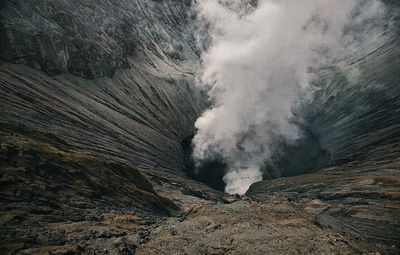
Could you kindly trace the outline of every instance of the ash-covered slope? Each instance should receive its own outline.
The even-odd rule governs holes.
[[[0,117],[2,121],[20,122],[61,136],[70,144],[81,151],[110,158],[145,169],[162,169],[166,171],[180,172],[183,166],[181,140],[191,132],[192,125],[202,106],[202,98],[194,86],[193,69],[198,61],[193,19],[189,1],[38,1],[2,1],[1,12],[1,44],[0,57],[2,61],[0,69],[1,110]]]
[[[136,207],[140,210],[169,214],[171,210],[179,209],[171,201],[156,194],[152,186],[141,173],[136,169],[113,162],[94,157],[87,156],[70,151],[70,146],[62,140],[51,134],[43,133],[19,124],[0,124],[1,140],[1,195],[2,207],[9,207],[21,214],[22,207],[17,205],[23,204],[30,210],[34,211],[37,200],[42,202],[41,209],[50,213],[54,210],[59,212],[52,213],[55,218],[58,213],[67,214],[63,217],[77,217],[79,209],[105,206]],[[69,207],[77,209],[68,211]]]
[[[295,110],[298,124],[305,135],[294,144],[278,144],[274,155],[266,164],[264,168],[264,174],[266,178],[274,178],[282,176],[289,176],[312,172],[322,167],[341,164],[355,160],[360,161],[367,160],[369,150],[392,142],[397,139],[390,136],[374,136],[400,123],[400,116],[399,112],[400,106],[400,41],[398,37],[392,37],[381,41],[378,48],[371,49],[364,55],[339,68],[332,67],[320,70],[314,83],[316,90],[310,103],[306,103]]]

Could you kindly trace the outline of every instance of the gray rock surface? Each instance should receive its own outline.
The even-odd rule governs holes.
[[[102,156],[145,169],[161,169],[163,173],[170,171],[181,174],[183,166],[181,140],[191,134],[194,121],[205,105],[200,91],[196,88],[193,73],[198,62],[194,24],[189,1],[60,1],[10,1],[2,3],[1,14],[1,41],[0,59],[7,62],[1,62],[1,83],[0,118],[4,121],[20,122],[39,129],[57,134],[82,152]]]
[[[321,88],[314,102],[299,114],[307,120],[305,127],[313,136],[318,146],[329,153],[329,157],[320,157],[321,163],[330,167],[304,169],[312,174],[263,181],[253,185],[245,196],[229,196],[185,176],[182,141],[193,134],[193,123],[206,105],[204,94],[196,85],[195,73],[199,64],[198,32],[191,7],[193,1],[163,0],[107,0],[40,0],[0,1],[0,119],[1,123],[0,253],[11,254],[329,254],[399,254],[400,167],[399,136],[400,82],[399,39],[394,37],[342,69],[321,72]],[[289,165],[306,154],[283,154],[280,167],[285,167],[285,157],[290,159]],[[26,125],[3,124],[19,122]],[[396,1],[384,1],[396,6]]]
[[[67,72],[86,78],[93,78],[106,76],[112,76],[117,68],[127,68],[132,67],[131,61],[146,61],[148,65],[154,65],[148,52],[155,54],[161,61],[177,63],[195,58],[197,52],[194,34],[188,31],[194,22],[190,9],[191,1],[149,1],[137,0],[133,1],[125,0],[109,1],[105,0],[95,1],[90,0],[80,1],[76,0],[36,1],[20,0],[3,2],[1,8],[1,43],[0,58],[5,61],[24,64],[46,72],[51,75]]]

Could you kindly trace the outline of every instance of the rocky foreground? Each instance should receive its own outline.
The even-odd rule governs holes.
[[[231,196],[205,188],[203,184],[191,185],[192,181],[180,183],[107,160],[74,152],[67,143],[53,135],[40,132],[19,124],[0,124],[1,152],[1,192],[1,254],[278,254],[397,254],[400,250],[400,144],[396,141],[370,151],[370,161],[362,163],[355,161],[324,169],[316,173],[261,182],[253,185],[245,196]],[[400,135],[400,126],[394,126],[389,134],[393,139]]]

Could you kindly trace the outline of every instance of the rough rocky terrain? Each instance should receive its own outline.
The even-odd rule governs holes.
[[[339,229],[366,239],[397,243],[400,238],[400,212],[399,208],[400,202],[400,188],[399,184],[400,178],[400,145],[399,141],[400,133],[400,126],[396,125],[370,134],[355,141],[355,143],[365,143],[366,139],[380,142],[369,147],[367,151],[358,158],[343,164],[337,164],[310,174],[264,181],[253,184],[246,194],[256,200],[262,202],[267,202],[271,199],[270,195],[282,195],[295,204],[302,206],[308,212],[317,216],[317,220],[323,225],[328,225],[335,229]]]
[[[186,176],[185,153],[181,141],[188,141],[194,132],[193,123],[207,104],[203,92],[197,87],[195,73],[203,45],[197,41],[204,29],[196,26],[193,1],[161,0],[76,1],[72,0],[33,0],[0,1],[0,254],[400,254],[400,50],[398,37],[382,37],[377,46],[339,68],[320,71],[320,88],[314,101],[300,114],[312,139],[280,151],[272,165],[266,167],[264,181],[253,184],[245,196],[225,194]],[[395,10],[398,1],[383,1]],[[317,149],[308,150],[311,144]]]
[[[169,215],[179,208],[170,200],[157,194],[151,185],[139,170],[113,162],[90,156],[79,154],[70,150],[70,146],[62,140],[53,135],[39,132],[19,124],[0,124],[1,156],[0,160],[1,206],[1,253],[24,249],[29,253],[42,253],[35,247],[48,246],[48,250],[56,249],[65,250],[71,245],[78,249],[78,244],[97,236],[111,236],[108,232],[115,231],[115,235],[123,235],[117,225],[125,223],[133,226],[154,222],[163,215]],[[72,234],[68,237],[67,230],[79,232],[84,227],[88,233]]]
[[[131,167],[72,152],[68,144],[53,135],[39,132],[21,125],[11,124],[1,124],[1,224],[1,253],[18,254],[258,254],[278,253],[293,254],[315,253],[336,254],[373,253],[396,254],[399,250],[399,185],[400,159],[375,161],[380,164],[351,163],[326,169],[311,175],[283,178],[253,185],[246,196],[230,196],[216,191],[212,192],[192,188],[189,183],[181,184],[153,175],[147,175]],[[378,155],[389,148],[391,153],[398,155],[400,147],[398,141],[370,154]],[[400,134],[398,125],[392,132],[394,139]]]

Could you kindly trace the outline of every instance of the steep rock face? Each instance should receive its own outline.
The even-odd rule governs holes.
[[[184,166],[180,141],[190,134],[193,123],[203,106],[203,97],[196,88],[193,73],[198,58],[190,6],[192,1],[75,1],[45,1],[35,2],[22,0],[2,3],[1,18],[2,47],[0,57],[3,61],[0,68],[1,111],[0,116],[3,121],[21,122],[59,135],[75,148],[87,153],[103,156],[145,169],[160,169],[164,172],[179,172]]]
[[[278,171],[289,177],[263,181],[254,183],[245,194],[262,203],[270,203],[270,196],[280,195],[314,215],[320,223],[361,237],[384,242],[397,242],[400,238],[399,234],[400,202],[399,168],[400,153],[399,149],[400,133],[399,125],[400,121],[400,63],[399,38],[391,40],[382,42],[381,47],[372,50],[365,56],[355,60],[338,70],[327,69],[319,74],[320,80],[316,81],[320,89],[315,93],[314,101],[299,111],[304,120],[302,127],[312,133],[320,149],[313,152],[313,147],[308,146],[306,138],[294,149],[289,146],[273,164],[267,165],[265,170],[268,178]],[[310,159],[315,166],[306,165]]]
[[[180,142],[189,130],[195,118],[197,111],[193,103],[196,99],[184,75],[167,81],[156,73],[150,73],[138,66],[135,70],[122,70],[116,73],[113,78],[104,78],[93,80],[87,80],[74,76],[66,74],[52,78],[43,73],[21,66],[16,66],[2,63],[1,68],[1,120],[21,122],[42,130],[58,134],[74,147],[84,152],[103,156],[134,165],[145,169],[153,167],[176,171],[182,168],[182,151]]]
[[[399,85],[400,77],[400,38],[388,38],[388,41],[383,41],[381,46],[353,61],[340,70],[327,72],[321,75],[322,84],[320,90],[315,93],[315,100],[306,110],[308,127],[319,139],[322,148],[327,151],[334,160],[343,159],[356,156],[364,152],[367,146],[352,144],[358,137],[400,123],[400,89]]]
[[[190,25],[193,24],[190,9],[191,1],[138,1],[120,0],[111,2],[103,0],[99,1],[31,1],[22,0],[3,2],[1,7],[1,49],[0,58],[5,61],[24,64],[37,69],[43,70],[52,75],[67,72],[87,78],[101,77],[106,75],[111,76],[117,68],[127,68],[131,66],[130,59],[146,59],[149,65],[154,65],[148,57],[147,51],[152,51],[162,60],[178,62],[194,57],[196,53],[194,34],[189,32]]]
[[[314,90],[311,102],[305,103],[295,109],[296,121],[303,132],[303,137],[294,144],[277,144],[275,154],[266,164],[264,168],[264,178],[274,178],[282,176],[289,176],[312,172],[326,166],[339,164],[357,159],[362,160],[363,156],[372,147],[386,143],[388,141],[370,137],[367,135],[400,123],[400,88],[399,84],[400,78],[400,40],[398,36],[392,37],[382,37],[376,47],[368,50],[365,54],[353,59],[349,59],[347,63],[338,67],[327,67],[316,72],[313,82]],[[354,142],[362,136],[366,136],[362,143]]]

